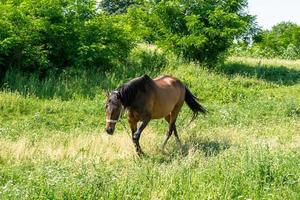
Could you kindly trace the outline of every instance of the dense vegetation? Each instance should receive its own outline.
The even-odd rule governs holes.
[[[233,54],[241,56],[245,56],[262,57],[272,58],[276,57],[284,59],[300,59],[300,26],[294,23],[288,22],[281,22],[270,29],[272,30],[256,30],[256,32],[252,34],[253,43],[250,45],[246,42],[241,42],[235,45],[233,49]]]
[[[252,17],[245,13],[246,1],[242,0],[149,1],[135,0],[108,1],[104,0],[99,4],[92,0],[79,1],[69,0],[5,0],[0,2],[0,170],[0,199],[300,199],[300,61],[272,60],[238,57],[231,57],[213,68],[206,67],[223,59],[232,43],[254,35],[257,48],[272,48],[269,38],[275,41],[279,40],[275,32],[273,37],[268,37],[273,31],[256,33]],[[147,156],[140,158],[136,156],[129,134],[125,117],[118,123],[115,135],[111,137],[104,132],[105,117],[104,106],[106,90],[115,88],[122,83],[146,73],[153,77],[163,74],[170,74],[177,77],[185,83],[209,111],[208,117],[200,117],[187,127],[192,115],[185,105],[176,124],[183,144],[180,149],[173,138],[168,145],[166,155],[159,151],[167,127],[164,120],[153,120],[142,135],[141,142]],[[296,34],[292,44],[298,46]],[[281,46],[287,49],[286,43],[285,39]]]
[[[8,0],[0,2],[0,66],[1,70],[0,79],[4,77],[7,70],[16,69],[26,72],[38,72],[43,79],[48,74],[70,67],[83,68],[96,68],[103,71],[114,68],[120,68],[126,64],[129,53],[138,42],[146,41],[157,44],[186,58],[210,63],[215,62],[225,53],[232,43],[234,38],[242,34],[252,22],[252,17],[243,11],[247,4],[245,0],[233,0],[223,1],[215,0],[205,1],[201,0],[192,2],[182,1],[137,1],[104,1],[98,5],[95,0],[80,1],[68,0],[41,1],[31,0]],[[123,11],[119,11],[120,7],[124,7]]]
[[[40,72],[43,78],[46,72],[69,67],[75,67],[86,68],[90,67],[97,68],[104,70],[109,68],[121,61],[127,56],[133,46],[134,41],[128,32],[125,26],[122,25],[122,21],[119,16],[111,16],[101,13],[97,13],[96,5],[95,1],[85,1],[59,0],[51,1],[43,0],[41,1],[29,0],[16,1],[1,1],[0,6],[0,64],[2,75],[9,69],[19,69],[26,72]]]
[[[188,60],[198,61],[210,65],[214,64],[225,56],[225,54],[235,39],[240,37],[252,27],[253,17],[247,14],[244,9],[247,5],[247,1],[243,0],[232,0],[228,1],[210,0],[187,1],[181,0],[175,1],[159,1],[147,7],[139,7],[131,9],[129,12],[132,21],[136,24],[137,22],[151,28],[143,37],[147,40],[156,42],[161,47],[172,51],[176,54],[183,57]],[[141,27],[143,32],[145,27]]]
[[[300,148],[299,144],[300,114],[300,63],[277,60],[262,60],[258,66],[259,60],[242,58],[231,58],[220,68],[213,70],[205,69],[193,64],[188,64],[169,56],[168,63],[159,69],[143,68],[143,63],[165,63],[165,59],[159,52],[151,51],[139,46],[131,56],[136,62],[136,68],[126,68],[118,73],[108,73],[105,77],[101,72],[85,70],[66,71],[58,77],[54,76],[41,80],[33,75],[28,78],[21,74],[10,74],[11,81],[7,81],[7,89],[0,93],[0,199],[175,199],[300,199]],[[143,134],[141,140],[147,157],[137,158],[128,132],[129,128],[125,118],[117,126],[117,130],[114,136],[107,135],[104,130],[105,119],[104,115],[105,87],[114,87],[130,78],[147,72],[153,76],[164,74],[171,74],[183,80],[200,99],[210,112],[208,116],[199,118],[187,127],[192,114],[185,105],[178,119],[178,129],[184,145],[182,152],[173,138],[168,145],[166,154],[162,154],[159,149],[167,127],[163,120],[152,121]]]

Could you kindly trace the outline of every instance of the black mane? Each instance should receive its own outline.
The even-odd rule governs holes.
[[[151,78],[147,75],[144,75],[144,76],[136,78],[120,86],[117,90],[119,93],[122,104],[125,107],[129,107],[135,99],[136,96],[138,92],[146,92],[147,88],[151,87],[153,83]]]

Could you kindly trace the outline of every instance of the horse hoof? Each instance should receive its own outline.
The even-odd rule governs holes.
[[[166,155],[166,152],[164,148],[161,148],[160,150],[163,155]]]
[[[145,156],[145,153],[141,151],[137,152],[137,154],[140,158],[141,157]]]
[[[133,140],[136,142],[138,142],[139,139],[139,135],[138,134],[134,134],[133,136]]]
[[[167,155],[167,152],[163,150],[161,153],[163,154],[161,155]]]

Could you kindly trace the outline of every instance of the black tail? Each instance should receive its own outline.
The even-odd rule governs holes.
[[[185,101],[189,107],[193,112],[194,113],[193,116],[192,120],[193,120],[197,117],[199,113],[207,114],[208,111],[201,105],[199,104],[197,100],[198,100],[197,97],[194,96],[187,87],[185,87],[186,91],[185,96]]]

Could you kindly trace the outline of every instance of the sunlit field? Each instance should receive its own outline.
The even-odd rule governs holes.
[[[35,76],[27,77],[19,72],[8,72],[4,85],[0,93],[0,199],[222,199],[300,199],[300,61],[271,60],[236,57],[229,58],[224,64],[211,70],[192,63],[188,64],[174,58],[165,60],[157,54],[142,59],[156,60],[153,65],[160,63],[162,67],[155,69],[143,68],[143,60],[128,68],[105,74],[99,72],[78,70],[67,70],[58,77],[53,75],[41,81]],[[184,146],[180,148],[173,137],[168,144],[166,152],[162,153],[160,149],[167,126],[164,120],[153,120],[141,135],[141,144],[146,154],[143,158],[136,155],[131,139],[127,122],[124,115],[113,136],[107,135],[104,130],[105,120],[104,106],[106,89],[112,89],[136,76],[146,73],[153,77],[163,74],[170,74],[182,80],[200,100],[209,111],[208,116],[200,116],[189,125],[192,114],[185,104],[177,122],[178,131]]]

